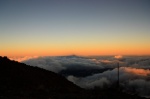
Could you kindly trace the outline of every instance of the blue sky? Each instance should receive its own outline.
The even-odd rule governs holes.
[[[119,54],[150,54],[149,50],[150,50],[149,38],[150,36],[150,19],[149,21],[150,13],[150,1],[148,0],[1,0],[0,3],[0,49],[1,47],[0,54],[9,56],[22,55],[58,55],[69,54],[92,55],[92,54],[96,55]]]

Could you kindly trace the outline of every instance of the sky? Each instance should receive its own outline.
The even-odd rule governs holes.
[[[68,55],[72,54],[79,55],[150,55],[150,6],[150,0],[0,0],[0,55],[3,56],[47,56]]]

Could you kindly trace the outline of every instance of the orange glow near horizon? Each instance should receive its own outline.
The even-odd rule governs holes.
[[[150,70],[141,69],[131,68],[125,68],[125,71],[129,73],[132,73],[138,75],[145,76],[150,75]]]
[[[125,49],[117,49],[109,48],[111,49],[94,48],[96,49],[92,48],[84,47],[86,48],[79,48],[75,49],[71,48],[63,48],[49,49],[51,48],[45,49],[36,48],[34,49],[35,48],[29,49],[21,49],[5,50],[6,51],[2,50],[0,51],[0,55],[3,56],[11,56],[9,57],[14,56],[54,56],[69,55],[75,54],[76,55],[81,55],[85,56],[94,55],[150,55],[150,49],[140,50],[139,48],[138,50],[134,49],[127,50]]]
[[[52,49],[54,50],[50,49],[52,50],[34,50],[36,51],[32,50],[34,51],[30,50],[31,51],[25,50],[26,51],[20,50],[22,51],[18,50],[14,51],[10,51],[0,52],[1,56],[54,56],[69,55],[73,55],[71,54],[80,55],[86,56],[93,55],[150,55],[150,53],[147,51],[143,51],[145,52],[141,51],[128,52],[122,51],[116,51],[100,50],[88,50],[84,49],[86,50],[83,49],[78,51],[76,50],[56,50]]]
[[[114,45],[94,44],[88,44],[88,42],[84,43],[86,44],[82,44],[79,42],[73,44],[71,43],[64,45],[58,46],[60,45],[48,45],[50,44],[40,45],[42,44],[34,46],[34,44],[32,45],[27,46],[27,45],[19,47],[20,46],[15,46],[11,48],[7,48],[0,50],[0,55],[3,56],[10,56],[8,57],[15,56],[54,56],[69,55],[73,55],[71,54],[78,55],[88,56],[91,55],[150,55],[150,48],[146,47],[143,47],[139,45],[139,47],[134,46],[120,45]]]

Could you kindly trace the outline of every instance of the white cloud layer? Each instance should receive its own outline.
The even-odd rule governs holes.
[[[89,59],[81,57],[73,56],[62,56],[58,57],[40,57],[27,60],[23,61],[22,62],[29,65],[34,66],[38,66],[38,67],[46,69],[51,71],[55,72],[59,73],[58,72],[67,68],[72,69],[90,68],[104,68],[103,66]]]
[[[68,70],[72,70],[71,72],[76,70],[77,73],[81,72],[81,76],[85,69],[87,74],[89,72],[90,72],[93,70],[99,70],[107,68],[112,68],[108,70],[107,69],[104,71],[100,73],[96,72],[90,73],[92,74],[85,76],[87,77],[78,77],[71,74],[69,74],[65,75],[69,81],[71,81],[77,85],[83,88],[92,88],[99,87],[103,88],[104,86],[108,85],[108,86],[116,82],[117,82],[117,71],[118,71],[117,67],[117,63],[119,63],[120,68],[119,69],[119,76],[120,84],[124,86],[126,91],[130,90],[130,92],[132,92],[134,88],[135,90],[134,91],[143,96],[147,96],[150,95],[150,57],[146,56],[126,56],[122,57],[123,56],[119,56],[113,57],[115,56],[107,57],[88,57],[70,56],[61,56],[57,57],[39,57],[22,61],[24,63],[33,66],[37,66],[54,72],[59,73],[64,70],[65,70],[66,73]],[[116,57],[120,57],[122,58],[120,60],[116,59]]]

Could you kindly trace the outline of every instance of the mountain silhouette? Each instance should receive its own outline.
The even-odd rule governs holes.
[[[36,67],[29,66],[22,63],[10,60],[6,57],[1,57],[0,55],[0,99],[113,99],[111,98],[118,99],[146,99],[135,95],[131,95],[124,93],[120,91],[116,91],[116,89],[114,88],[109,88],[105,90],[102,90],[98,88],[93,90],[86,90],[79,87],[72,83],[62,76],[53,72],[49,71]]]
[[[47,98],[49,96],[55,97],[55,96],[59,95],[59,93],[63,95],[68,94],[70,94],[78,92],[78,91],[82,89],[80,88],[72,83],[73,82],[69,82],[68,80],[61,76],[57,74],[50,71],[45,70],[37,67],[28,66],[22,63],[19,63],[15,61],[11,61],[6,57],[0,57],[0,95],[1,93],[0,98],[8,96],[11,98],[12,97],[30,96],[33,98],[38,98],[43,97]]]

